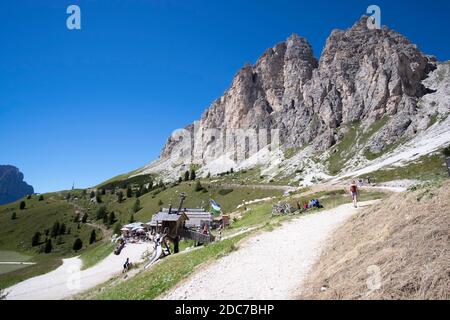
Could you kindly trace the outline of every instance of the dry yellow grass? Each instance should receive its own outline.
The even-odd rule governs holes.
[[[305,299],[450,299],[450,180],[440,186],[428,187],[411,192],[394,195],[354,217],[337,230],[327,245],[321,258],[303,285],[298,298]]]

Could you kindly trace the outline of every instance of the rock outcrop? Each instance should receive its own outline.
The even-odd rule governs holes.
[[[245,65],[234,77],[231,87],[204,112],[199,121],[185,128],[192,139],[186,149],[186,135],[182,138],[174,136],[169,139],[162,151],[158,164],[176,153],[187,157],[199,164],[204,164],[223,154],[227,154],[235,161],[235,144],[244,149],[247,157],[271,143],[270,130],[267,139],[259,139],[259,132],[263,129],[276,130],[281,144],[286,148],[313,145],[316,152],[326,150],[341,140],[346,125],[358,122],[365,131],[376,121],[386,117],[386,124],[370,138],[368,145],[371,153],[380,153],[386,146],[398,141],[403,137],[411,137],[427,127],[417,104],[420,98],[429,92],[421,83],[436,66],[436,58],[424,54],[413,44],[402,35],[386,27],[371,30],[367,26],[367,17],[363,17],[348,30],[334,30],[328,39],[319,61],[314,56],[311,46],[306,39],[293,35],[285,41],[267,50],[253,66]],[[237,129],[252,129],[257,133],[256,146],[252,149],[244,140],[240,142],[229,131]],[[209,129],[223,130],[213,138]],[[231,137],[231,143],[224,142]]]
[[[18,168],[10,165],[0,165],[0,205],[10,203],[15,201],[23,197],[34,193],[33,187],[24,182],[24,175],[20,172]]]

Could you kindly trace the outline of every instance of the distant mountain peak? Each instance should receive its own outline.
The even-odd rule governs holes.
[[[16,201],[25,196],[34,193],[33,187],[29,185],[24,181],[24,177],[23,173],[19,171],[17,167],[10,165],[0,165],[0,205],[10,203]]]

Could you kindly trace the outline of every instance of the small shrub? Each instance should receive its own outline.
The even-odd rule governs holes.
[[[40,244],[41,238],[41,233],[38,231],[33,235],[32,240],[32,246],[34,247]]]
[[[443,153],[445,155],[443,156],[450,157],[450,144],[449,146],[443,149]]]
[[[60,228],[60,224],[57,220],[56,223],[55,221],[51,230],[51,234],[50,234],[52,238],[56,238],[59,234]]]
[[[81,239],[80,238],[76,238],[73,244],[73,249],[74,251],[78,251],[78,250],[82,249],[83,244]]]
[[[133,211],[134,213],[138,212],[141,208],[140,200],[138,199],[137,198],[133,206]]]
[[[45,245],[44,248],[44,253],[51,253],[52,249],[53,249],[51,239],[46,239]]]
[[[218,194],[222,195],[223,196],[224,196],[234,191],[232,190],[234,189],[220,189],[218,192]]]
[[[118,203],[122,203],[123,202],[123,198],[124,196],[122,191],[119,191],[117,194],[117,199]]]
[[[114,224],[116,220],[115,214],[112,210],[108,217],[108,223],[109,225],[113,225]]]
[[[120,223],[116,223],[114,226],[113,233],[114,234],[120,235],[121,233],[121,225]]]
[[[92,231],[90,237],[89,244],[94,244],[92,243],[96,242],[96,233],[95,229],[93,230]]]
[[[66,225],[63,223],[62,223],[59,228],[59,235],[64,235],[66,232]]]
[[[199,180],[197,180],[194,188],[194,191],[197,192],[201,191],[203,188]]]
[[[97,211],[96,214],[96,219],[99,220],[104,219],[104,217],[105,217],[107,213],[106,208],[105,206],[100,206]]]

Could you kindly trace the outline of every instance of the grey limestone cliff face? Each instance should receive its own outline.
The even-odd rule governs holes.
[[[0,205],[9,203],[17,200],[23,197],[34,193],[33,187],[24,182],[24,175],[20,172],[18,168],[8,165],[0,165]]]
[[[402,35],[386,27],[370,30],[367,26],[367,17],[363,17],[348,30],[334,30],[329,37],[319,60],[314,57],[311,46],[307,40],[294,34],[285,41],[267,50],[253,66],[247,65],[237,72],[229,89],[205,111],[196,125],[189,125],[186,129],[193,134],[206,129],[278,129],[281,144],[287,147],[298,147],[311,143],[317,151],[328,149],[342,138],[341,128],[356,121],[366,128],[378,120],[388,116],[388,121],[370,141],[370,150],[375,153],[406,136],[412,136],[424,128],[423,118],[417,107],[418,100],[429,91],[421,83],[436,66],[435,58],[424,54],[413,44]],[[160,159],[168,158],[176,149],[181,140],[170,137],[163,149]],[[202,138],[203,147],[199,156],[209,160],[216,140]],[[225,143],[221,148],[227,148]]]

